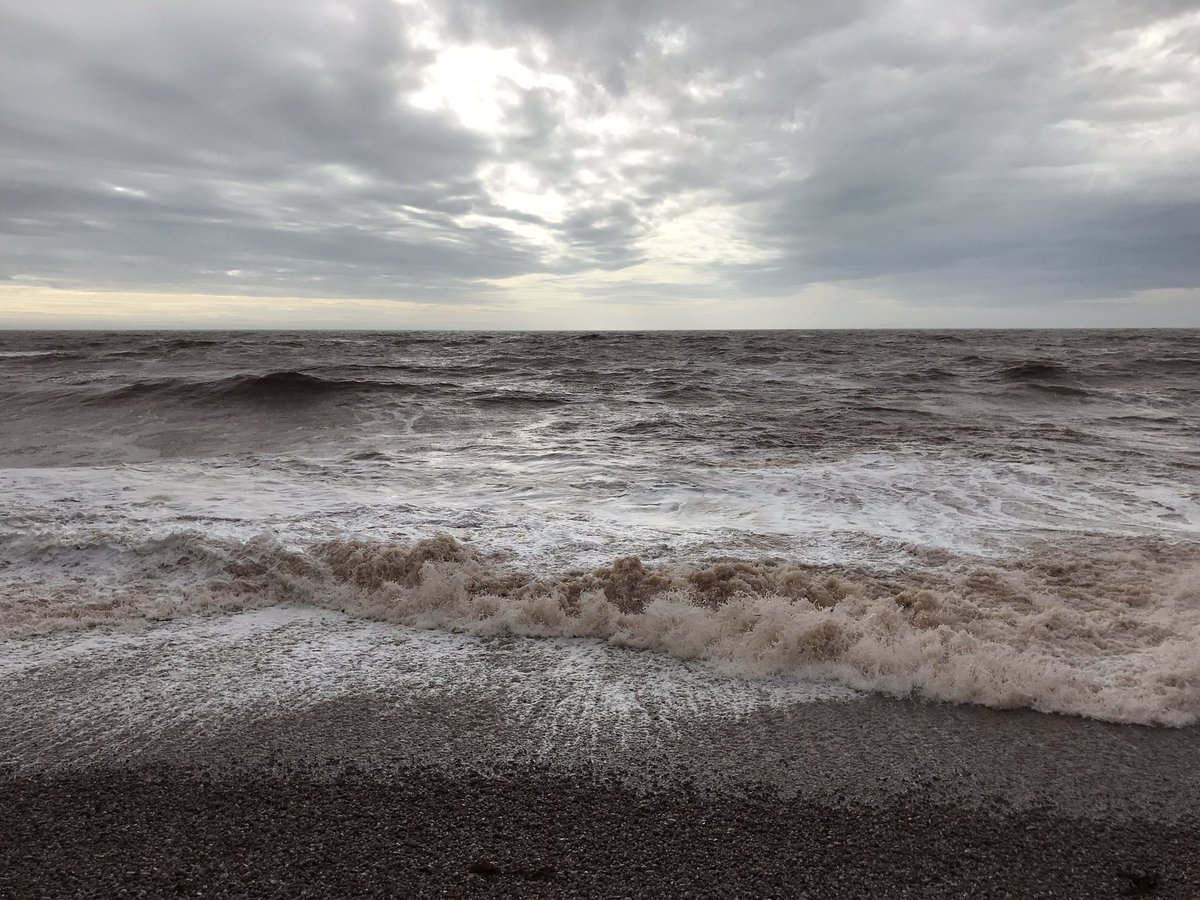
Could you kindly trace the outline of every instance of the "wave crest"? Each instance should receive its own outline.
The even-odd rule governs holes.
[[[1075,378],[1075,373],[1064,365],[1048,361],[1026,361],[1006,366],[998,370],[996,374],[1001,379],[1021,382],[1028,381],[1050,381]]]
[[[209,612],[228,612],[285,603],[316,605],[376,620],[489,635],[589,638],[718,664],[743,675],[806,674],[869,690],[996,707],[1023,707],[1131,723],[1185,725],[1200,719],[1200,549],[1196,545],[1156,543],[1043,549],[997,563],[959,556],[919,571],[887,575],[854,568],[805,565],[785,560],[718,559],[702,564],[647,564],[634,555],[597,569],[547,573],[524,572],[445,535],[412,543],[337,539],[297,551],[264,536],[242,543],[219,541],[196,534],[180,534],[117,551],[102,543],[84,552],[113,561],[114,552],[127,574],[119,586],[89,594],[75,582],[54,593],[38,581],[9,587],[0,603],[0,634],[15,637]]]
[[[99,403],[161,399],[188,402],[210,402],[217,400],[251,403],[275,403],[311,401],[334,395],[382,390],[397,391],[412,390],[410,385],[361,379],[329,378],[298,371],[275,371],[270,373],[238,375],[211,381],[194,382],[175,379],[137,382],[98,397],[92,402]]]

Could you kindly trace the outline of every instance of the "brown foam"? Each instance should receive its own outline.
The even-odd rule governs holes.
[[[990,561],[972,557],[932,556],[924,566],[892,575],[852,567],[814,566],[778,558],[647,564],[634,555],[588,571],[534,572],[520,570],[444,535],[413,543],[334,540],[296,552],[268,538],[223,543],[194,535],[177,537],[116,587],[103,593],[87,583],[56,589],[30,583],[9,591],[0,604],[0,634],[17,637],[202,613],[225,612],[284,603],[312,604],[397,624],[488,634],[591,638],[717,664],[755,677],[796,672],[891,694],[1000,707],[1024,706],[1115,721],[1183,725],[1200,717],[1200,549],[1196,544],[1083,539],[1033,548],[1021,556]]]

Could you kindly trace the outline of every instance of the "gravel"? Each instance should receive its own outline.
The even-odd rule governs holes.
[[[682,783],[644,791],[615,778],[565,776],[537,770],[488,776],[424,769],[387,773],[345,771],[325,776],[302,770],[216,773],[197,769],[136,768],[61,775],[0,776],[0,896],[18,898],[126,897],[417,897],[432,896],[659,897],[1200,897],[1200,842],[1196,819],[1106,821],[986,801],[967,809],[918,792],[873,804],[797,797],[788,800],[767,789],[733,795]]]

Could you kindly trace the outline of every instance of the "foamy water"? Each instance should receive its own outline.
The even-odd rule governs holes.
[[[680,665],[669,657],[626,651],[593,640],[485,640],[444,631],[413,630],[314,608],[285,606],[165,624],[138,632],[90,632],[0,645],[0,708],[5,724],[6,745],[0,749],[0,766],[38,770],[135,759],[193,745],[251,721],[282,715],[304,717],[342,701],[384,696],[407,708],[429,703],[454,704],[465,690],[484,695],[548,766],[562,766],[602,758],[608,751],[637,750],[660,740],[662,731],[698,718],[741,719],[757,712],[817,701],[828,703],[856,699],[858,693],[835,682],[807,678],[741,679],[708,667]],[[397,749],[426,762],[447,763],[445,739],[427,746],[416,740]],[[504,763],[494,747],[470,753],[461,761],[475,768]]]
[[[67,632],[141,629],[146,622],[301,604],[423,629],[606,642],[709,663],[736,677],[801,678],[900,695],[1091,716],[1114,721],[1182,725],[1200,716],[1200,531],[1198,359],[1190,333],[770,335],[7,335],[0,343],[0,637],[36,644]]]

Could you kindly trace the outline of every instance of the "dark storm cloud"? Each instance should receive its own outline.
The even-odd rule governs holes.
[[[528,273],[566,274],[656,262],[653,236],[675,216],[704,205],[725,209],[753,253],[691,262],[708,281],[693,296],[782,296],[816,282],[860,282],[907,301],[1031,304],[1200,285],[1200,91],[1200,3],[861,2],[817,4],[460,0],[427,8],[381,0],[231,0],[198,4],[44,2],[0,1],[0,265],[18,278],[73,287],[452,299],[479,295],[482,282]],[[501,76],[493,128],[415,100],[443,49],[459,45],[512,48],[531,76],[523,85]],[[680,294],[651,275],[628,294],[644,300]]]
[[[450,291],[479,277],[522,272],[537,261],[497,228],[461,229],[451,220],[456,212],[487,205],[474,170],[486,158],[486,141],[444,118],[399,103],[398,94],[417,88],[424,57],[407,44],[404,10],[385,0],[353,4],[228,3],[185,5],[107,3],[102,16],[94,4],[48,3],[34,10],[7,9],[0,50],[13,77],[3,79],[1,138],[7,151],[0,192],[7,267],[69,286],[213,290],[261,289],[276,293],[387,295],[414,289]]]

